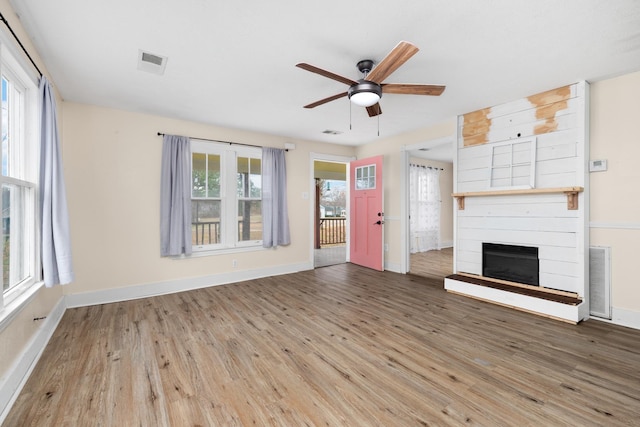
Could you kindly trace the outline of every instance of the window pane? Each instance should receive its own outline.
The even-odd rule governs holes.
[[[237,195],[241,198],[261,198],[261,159],[242,157],[237,157]]]
[[[375,165],[369,165],[371,166],[357,167],[356,170],[356,182],[355,188],[360,190],[369,189],[375,189]]]
[[[3,292],[23,281],[28,277],[27,261],[25,258],[25,249],[24,245],[26,240],[24,219],[25,213],[25,198],[30,189],[14,185],[3,184],[2,189],[2,202],[3,206],[2,217],[2,248],[3,262],[2,266],[3,272]]]
[[[220,197],[220,173],[221,155],[208,154],[208,176],[207,180],[208,186],[207,197]]]
[[[249,190],[249,181],[248,177],[249,171],[249,159],[245,157],[237,157],[237,193],[238,197],[247,197]]]
[[[206,193],[206,155],[202,153],[192,153],[192,197],[205,197]]]
[[[238,241],[261,240],[262,238],[262,224],[261,201],[249,200],[243,200],[238,202]]]
[[[2,142],[2,176],[8,176],[9,172],[9,143],[8,132],[9,114],[8,91],[8,81],[2,76],[1,87],[2,113],[2,124],[1,134]]]
[[[249,196],[252,198],[261,198],[262,179],[261,172],[261,159],[252,158],[250,161],[250,192]]]
[[[216,244],[221,242],[220,230],[221,220],[221,200],[192,200],[192,245],[201,245]]]

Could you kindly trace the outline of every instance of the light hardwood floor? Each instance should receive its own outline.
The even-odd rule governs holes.
[[[446,248],[439,250],[434,250],[412,254],[410,256],[410,273],[426,277],[441,278],[445,277],[453,273],[453,248]]]
[[[571,325],[444,292],[441,280],[385,272],[380,273],[346,263],[304,272],[152,298],[68,310],[9,415],[4,426],[406,426],[601,426],[638,425],[640,418],[640,331],[594,321]]]

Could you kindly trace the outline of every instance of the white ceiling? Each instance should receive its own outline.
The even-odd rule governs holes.
[[[64,100],[123,109],[308,140],[357,145],[453,119],[456,115],[498,104],[582,80],[594,81],[640,70],[640,1],[636,0],[397,0],[337,1],[264,0],[224,1],[199,0],[16,0],[11,2],[36,46]],[[309,110],[301,106],[346,90],[346,85],[295,67],[297,62],[306,62],[352,79],[361,78],[355,64],[362,59],[380,60],[401,40],[408,40],[422,49],[384,82],[442,84],[448,86],[441,97],[385,94],[381,100],[380,137],[377,136],[378,118],[369,118],[363,108],[353,108],[351,117],[347,97]],[[169,58],[164,75],[160,76],[136,69],[139,48]],[[341,131],[339,135],[323,135],[326,129]]]

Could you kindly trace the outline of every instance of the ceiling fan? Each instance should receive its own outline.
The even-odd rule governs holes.
[[[356,81],[319,68],[306,63],[300,63],[295,65],[303,69],[349,85],[349,89],[345,92],[328,97],[304,106],[304,108],[313,108],[346,96],[355,104],[366,108],[369,116],[372,117],[382,114],[379,101],[383,93],[440,96],[444,90],[446,86],[432,85],[382,83],[385,79],[401,66],[419,50],[414,44],[402,40],[391,51],[387,56],[374,67],[374,61],[369,59],[359,61],[356,66],[363,74],[363,78]]]

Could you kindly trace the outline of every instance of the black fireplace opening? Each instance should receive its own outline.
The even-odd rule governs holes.
[[[488,243],[482,243],[482,272],[483,276],[525,284],[539,286],[539,268],[538,247],[533,247]]]

